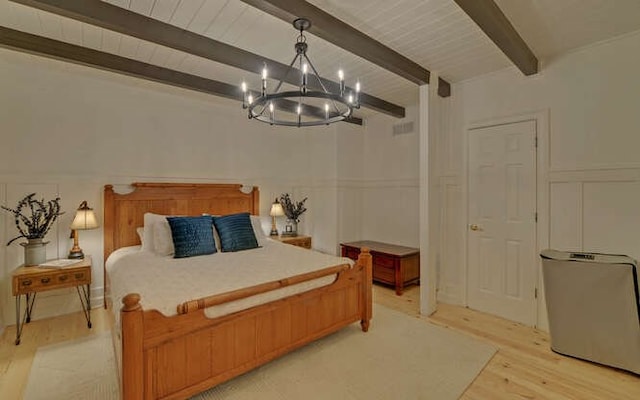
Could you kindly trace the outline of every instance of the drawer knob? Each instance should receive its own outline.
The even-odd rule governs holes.
[[[60,277],[59,275],[59,280],[63,282],[67,280],[68,279],[68,275],[61,275]]]
[[[22,280],[22,285],[25,286],[29,286],[33,283],[32,282],[31,280],[24,280],[23,282]]]
[[[41,282],[44,284],[46,284],[50,282],[50,278],[46,277],[48,278],[41,278]]]

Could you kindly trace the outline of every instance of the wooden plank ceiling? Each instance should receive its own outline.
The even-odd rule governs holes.
[[[418,86],[415,78],[394,70],[396,63],[370,62],[371,57],[339,40],[352,29],[379,42],[380,46],[415,64],[418,76],[428,70],[437,71],[440,78],[448,82],[456,82],[511,66],[510,60],[453,0],[308,0],[309,5],[300,1],[278,0],[106,0],[121,11],[133,13],[186,32],[185,36],[198,35],[210,41],[201,41],[201,52],[194,54],[186,49],[146,37],[140,33],[135,36],[123,32],[124,28],[97,26],[87,20],[77,20],[5,0],[0,0],[0,26],[121,57],[215,82],[223,82],[236,88],[244,79],[254,88],[258,88],[260,77],[255,71],[262,66],[226,65],[218,59],[212,60],[206,47],[216,41],[277,64],[288,65],[294,54],[293,45],[298,34],[289,23],[282,20],[283,8],[301,4],[331,16],[334,24],[349,25],[331,39],[321,30],[307,34],[309,55],[322,77],[335,81],[339,67],[345,71],[347,85],[359,79],[371,100],[370,109],[360,109],[359,115],[364,116],[380,111],[399,117],[403,115],[403,107],[418,103]],[[495,0],[515,29],[538,56],[568,51],[570,47],[608,38],[621,32],[640,28],[640,18],[626,18],[636,10],[638,2],[608,2],[605,7],[603,0],[538,0],[542,7],[526,2]],[[74,3],[84,4],[98,0],[42,0],[59,5]],[[280,10],[272,15],[246,3],[273,6]],[[564,2],[586,5],[577,12],[565,12]],[[552,34],[556,31],[562,32],[562,43]],[[551,18],[555,14],[562,15],[562,21]],[[588,19],[588,25],[582,22],[580,18]],[[319,28],[326,22],[318,20]],[[31,0],[15,0],[23,2],[36,2]]]
[[[150,37],[143,36],[144,28],[135,36],[121,25],[116,27],[113,21],[97,26],[89,19],[79,20],[9,2],[0,2],[0,25],[64,42],[81,46],[186,74],[235,85],[246,79],[256,89],[260,78],[256,73],[263,65],[258,62],[249,73],[243,65],[228,66],[223,64],[228,60],[213,60],[209,56],[212,42],[203,41],[201,47],[204,51],[197,54],[166,42],[157,43]],[[238,0],[191,0],[187,2],[175,0],[112,0],[107,2],[119,7],[121,11],[133,13],[190,33],[224,44],[230,44],[234,47],[272,61],[270,67],[288,64],[293,56],[293,45],[298,34],[291,25]],[[397,117],[405,116],[403,106],[417,103],[417,87],[415,83],[308,33],[309,55],[323,77],[335,80],[337,69],[345,69],[347,83],[352,84],[359,78],[366,94],[362,100],[371,110],[384,112]],[[95,1],[72,2],[68,0],[42,0],[50,5],[61,6],[75,3],[85,5]],[[440,94],[448,96],[448,86],[442,80],[444,91]],[[37,1],[18,0],[24,3],[32,4],[41,3]],[[358,114],[364,116],[370,113],[362,108]],[[458,18],[464,17],[464,13],[457,12]],[[125,18],[115,18],[121,23]]]

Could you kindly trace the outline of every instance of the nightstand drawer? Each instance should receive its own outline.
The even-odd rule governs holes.
[[[61,271],[57,273],[44,274],[18,278],[18,284],[17,291],[22,294],[31,292],[55,289],[71,286],[90,284],[91,280],[90,273],[86,271]]]
[[[81,268],[62,269],[58,270],[52,269],[41,269],[29,270],[30,273],[24,274],[14,277],[14,295],[57,289],[81,285],[89,285],[91,282],[91,271],[90,267],[79,267]],[[31,268],[39,268],[37,267],[28,267]]]

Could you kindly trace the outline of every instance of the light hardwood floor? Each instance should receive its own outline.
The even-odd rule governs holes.
[[[560,355],[550,351],[548,334],[544,332],[510,321],[462,307],[443,304],[438,304],[438,311],[429,317],[419,316],[419,287],[412,286],[401,296],[396,296],[393,290],[375,286],[374,301],[399,311],[425,319],[432,323],[473,336],[496,346],[498,351],[460,399],[467,400],[537,399],[588,400],[640,400],[640,377],[631,373]]]
[[[555,354],[549,348],[548,337],[546,333],[486,314],[455,306],[440,304],[437,312],[431,317],[419,316],[419,287],[409,287],[402,296],[396,296],[392,289],[374,286],[374,300],[378,303],[441,326],[464,333],[497,346],[498,351],[464,394],[462,400],[541,399],[586,400],[597,399],[640,400],[640,377],[633,374]],[[54,318],[34,321],[25,326],[20,346],[13,345],[15,327],[8,327],[0,339],[0,399],[5,400],[19,400],[26,383],[33,358],[38,347],[99,333],[108,330],[107,314],[101,307],[92,311],[93,330],[87,329],[83,314],[77,313]]]
[[[104,332],[109,329],[108,314],[102,307],[92,310],[91,316],[92,324],[92,329],[88,329],[84,314],[80,312],[57,317],[33,321],[24,325],[20,345],[14,346],[15,334],[15,325],[6,328],[0,340],[0,400],[20,400],[27,381],[32,362],[38,347],[49,345]],[[34,310],[34,317],[37,318],[37,303]]]

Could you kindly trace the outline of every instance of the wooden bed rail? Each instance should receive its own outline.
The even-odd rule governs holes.
[[[177,310],[178,314],[185,314],[197,310],[241,299],[293,285],[331,275],[339,274],[351,268],[348,264],[344,264],[302,274],[287,278],[229,292],[205,297],[200,299],[187,301],[177,306]]]

